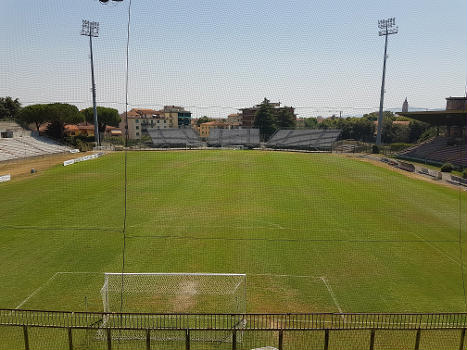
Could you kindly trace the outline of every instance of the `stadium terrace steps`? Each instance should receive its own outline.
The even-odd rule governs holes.
[[[295,148],[318,149],[330,149],[339,136],[342,131],[335,129],[304,129],[302,130],[278,130],[269,140],[266,145],[273,148]]]
[[[170,128],[166,129],[148,129],[149,136],[151,137],[154,146],[159,147],[184,147],[191,146],[198,147],[202,144],[199,136],[195,133],[193,129],[189,128]]]
[[[18,138],[4,138],[0,139],[0,161],[21,158],[38,156],[57,153],[65,152],[70,150],[70,148],[56,143],[46,138],[42,137],[23,136]]]
[[[416,147],[400,153],[398,157],[403,158],[425,159],[441,163],[449,162],[462,167],[467,167],[467,149],[465,144],[450,145],[449,142],[450,139],[445,137],[435,137],[429,142],[422,143]]]
[[[210,132],[207,142],[208,146],[227,146],[242,145],[250,147],[258,147],[260,144],[259,129],[228,129],[212,128]]]

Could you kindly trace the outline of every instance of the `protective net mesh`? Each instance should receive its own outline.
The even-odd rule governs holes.
[[[130,274],[106,273],[104,285],[102,286],[101,293],[105,312],[114,312],[122,310],[129,312],[184,312],[188,313],[205,312],[232,313],[246,313],[246,276],[229,274],[209,274],[197,273],[193,274],[179,273],[134,273]]]
[[[447,6],[441,2],[417,0],[406,3],[376,1],[290,2],[207,1],[185,2],[139,0],[21,1],[5,0],[0,6],[0,166],[0,309],[73,310],[91,312],[212,313],[401,313],[400,325],[414,321],[406,313],[467,312],[466,296],[467,228],[465,99],[444,97],[465,95],[466,3],[458,0]],[[421,335],[414,329],[389,329],[385,317],[371,325],[380,327],[372,339],[371,327],[362,330],[334,329],[327,338],[324,325],[335,325],[335,320],[314,324],[315,332],[287,332],[281,336],[283,348],[337,348],[369,348],[373,338],[375,349],[414,349],[418,335],[420,349],[460,348],[463,322],[436,320],[439,333],[425,328],[437,328],[424,320]],[[146,330],[124,330],[107,337],[109,319],[100,316],[72,331],[76,348],[106,348],[107,338],[122,340],[115,348],[145,347]],[[237,348],[279,347],[279,328],[269,329],[271,321],[264,321],[262,330],[239,332]],[[141,323],[155,325],[148,343],[161,348],[184,347],[186,334],[181,329],[164,329],[159,317]],[[34,329],[29,334],[31,348],[68,347],[68,332],[60,327],[55,338],[52,330]],[[389,38],[388,70],[382,122],[382,145],[376,146],[383,44]],[[218,348],[232,348],[232,331],[244,318],[235,314],[228,325],[230,331],[211,336],[196,328],[189,339],[219,340]],[[0,327],[0,348],[25,348],[22,325]],[[383,8],[386,15],[400,14],[401,33],[379,38],[377,24]],[[92,46],[99,137],[96,141],[90,61]],[[90,36],[80,32],[83,20],[99,22],[99,31]],[[347,326],[356,322],[348,315],[337,319]],[[211,344],[195,344],[192,348],[217,348]],[[400,108],[407,95],[409,105],[407,113]],[[168,323],[178,325],[176,317]]]

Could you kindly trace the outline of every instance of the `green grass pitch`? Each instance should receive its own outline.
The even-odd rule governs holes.
[[[214,272],[247,274],[247,311],[252,312],[417,312],[462,311],[464,307],[459,239],[465,244],[466,230],[466,193],[409,177],[359,160],[330,154],[311,154],[247,151],[205,151],[155,152],[128,152],[128,191],[125,272]],[[124,212],[124,152],[66,167],[56,166],[36,175],[0,185],[0,308],[17,307],[47,309],[102,310],[99,292],[103,281],[102,272],[120,272],[122,260],[122,228]],[[81,272],[77,274],[64,274],[59,272]],[[157,306],[152,305],[150,311],[157,311]]]

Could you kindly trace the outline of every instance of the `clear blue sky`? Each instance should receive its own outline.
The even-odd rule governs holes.
[[[260,102],[264,97],[297,107],[297,112],[303,116],[327,115],[341,109],[346,114],[356,114],[377,109],[379,102],[384,40],[378,36],[377,20],[395,16],[400,33],[390,37],[387,81],[386,108],[400,108],[406,95],[412,107],[444,108],[446,97],[464,95],[467,68],[467,8],[465,0],[390,0],[386,1],[370,0],[351,1],[305,0],[275,1],[227,0],[133,0],[130,51],[130,105],[157,108],[166,104],[185,105],[199,116],[224,117],[235,110],[226,107],[246,107]],[[89,51],[87,38],[79,35],[82,18],[99,21],[101,26],[100,37],[94,40],[97,93],[99,104],[124,109],[124,90],[126,23],[129,0],[104,6],[95,0],[2,0],[0,4],[0,96],[18,97],[25,103],[64,101],[74,102],[80,108],[91,105]]]

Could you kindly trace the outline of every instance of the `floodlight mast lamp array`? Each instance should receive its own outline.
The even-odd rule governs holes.
[[[98,37],[99,33],[99,22],[93,22],[86,20],[82,20],[82,26],[81,35],[89,36],[90,50],[91,71],[92,83],[93,112],[94,118],[94,128],[96,147],[100,146],[100,141],[98,124],[98,120],[96,100],[96,92],[94,72],[93,56],[92,39],[94,37]]]
[[[385,90],[386,63],[387,56],[388,36],[394,34],[398,34],[398,28],[395,24],[395,17],[387,19],[379,20],[378,23],[379,32],[379,36],[385,36],[385,43],[384,56],[383,71],[381,91],[379,113],[377,127],[377,132],[376,145],[381,145],[381,140],[383,117],[384,96]]]

